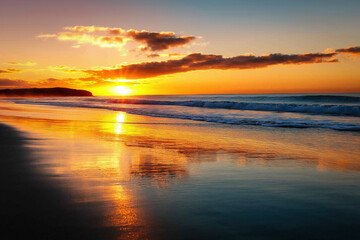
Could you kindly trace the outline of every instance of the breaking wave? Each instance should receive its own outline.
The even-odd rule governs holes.
[[[224,101],[158,101],[154,100],[132,99],[111,99],[107,101],[110,103],[128,104],[149,105],[164,105],[183,106],[190,107],[213,108],[226,109],[243,110],[264,111],[287,112],[306,113],[310,114],[327,115],[354,116],[360,117],[360,106],[350,105],[319,104],[307,104],[285,103],[252,103],[246,102]]]
[[[272,127],[305,128],[322,128],[347,131],[360,131],[360,105],[355,103],[348,105],[349,101],[358,101],[360,97],[327,95],[304,95],[278,96],[261,96],[261,98],[281,98],[281,102],[270,101],[264,102],[258,101],[254,103],[254,98],[260,98],[260,96],[228,95],[202,96],[195,95],[191,96],[153,96],[138,98],[126,99],[103,97],[79,98],[52,98],[12,99],[13,102],[28,104],[91,108],[96,108],[107,109],[117,111],[123,111],[132,114],[169,118],[184,119],[199,121],[239,125],[252,125]],[[285,100],[287,98],[295,98],[310,99],[311,103],[296,102]],[[339,99],[343,99],[344,104],[329,104],[323,103],[325,97],[327,102],[331,98],[339,103]],[[245,102],[249,100],[253,102]]]

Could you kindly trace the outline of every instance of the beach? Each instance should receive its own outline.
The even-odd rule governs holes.
[[[76,240],[360,240],[360,30],[360,0],[331,1],[327,0],[286,1],[282,0],[225,1],[81,0],[46,1],[40,0],[1,0],[0,15],[0,193],[1,240]]]
[[[20,99],[1,101],[0,113],[2,180],[1,216],[8,221],[4,227],[16,238],[19,234],[40,239],[356,239],[360,237],[360,135],[356,129],[359,123],[355,112],[348,111],[346,115],[308,115],[285,111],[279,114],[279,109],[264,112],[251,110],[202,108],[192,110],[192,106],[169,106],[163,99],[159,106],[149,106],[149,102],[127,106],[104,105],[103,99],[94,98],[89,106],[85,100],[72,100],[46,99],[34,100]],[[246,122],[229,122],[241,116]],[[260,124],[249,124],[251,120],[256,118]],[[146,99],[154,102],[158,105],[159,99]],[[275,121],[261,121],[266,118]]]

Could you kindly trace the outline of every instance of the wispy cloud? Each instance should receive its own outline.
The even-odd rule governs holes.
[[[40,80],[35,81],[31,81],[19,79],[8,79],[6,78],[0,79],[0,88],[21,88],[42,87],[60,87],[58,86],[67,87],[85,87],[94,86],[107,85],[111,85],[111,83],[104,80],[99,79],[92,77],[88,77],[86,78],[62,78],[64,79],[51,78]]]
[[[159,57],[166,58],[180,58],[185,56],[189,54],[170,53],[160,53],[162,54],[156,53],[151,53],[153,54],[148,54],[147,57],[150,58],[155,58]]]
[[[66,32],[61,32],[54,34],[42,34],[37,36],[40,38],[56,38],[61,41],[74,41],[78,44],[82,44],[89,43],[104,48],[116,48],[120,50],[128,42],[136,42],[143,45],[139,48],[144,51],[161,51],[176,47],[184,46],[197,38],[193,36],[178,36],[173,32],[151,32],[143,30],[139,31],[133,29],[127,30],[120,28],[115,28],[92,26],[74,26],[72,27],[65,27]]]
[[[24,63],[16,62],[9,62],[5,64],[11,65],[24,66],[33,66],[38,64],[35,62],[29,61]]]
[[[22,72],[22,70],[16,69],[9,69],[11,68],[3,70],[0,69],[0,74],[6,74],[15,73]]]
[[[56,35],[57,39],[61,41],[76,41],[78,45],[79,44],[82,44],[89,43],[93,45],[98,46],[102,48],[116,48],[121,49],[125,44],[127,40],[127,39],[124,38],[119,36],[95,36],[80,32],[61,32]]]

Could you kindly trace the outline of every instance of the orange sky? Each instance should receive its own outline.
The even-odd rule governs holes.
[[[328,0],[326,5],[305,1],[301,4],[274,1],[273,5],[268,6],[264,0],[251,4],[244,1],[242,5],[235,1],[227,0],[228,4],[220,5],[210,0],[207,5],[201,5],[202,0],[193,4],[187,1],[181,3],[174,1],[153,1],[153,5],[145,1],[64,1],[60,2],[35,0],[30,3],[23,0],[5,0],[0,12],[1,31],[0,56],[0,88],[49,87],[69,87],[90,90],[96,95],[149,94],[202,94],[225,93],[277,93],[310,92],[360,92],[360,50],[359,45],[360,33],[353,29],[360,29],[360,18],[356,10],[360,5],[358,1],[345,1],[346,4]]]

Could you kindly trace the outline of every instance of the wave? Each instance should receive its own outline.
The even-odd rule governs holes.
[[[56,98],[52,99],[17,99],[12,101],[19,103],[28,104],[47,105],[67,107],[98,108],[126,112],[130,114],[144,115],[148,116],[170,118],[219,123],[238,125],[253,125],[271,127],[306,128],[321,128],[348,131],[360,131],[360,123],[356,118],[336,117],[339,115],[360,116],[360,106],[341,105],[297,104],[252,103],[243,103],[228,101],[224,102],[208,101],[161,101],[137,99],[120,99],[98,98],[89,98],[63,99]],[[323,115],[330,114],[337,116],[307,116],[270,113],[271,111],[286,112],[314,113]],[[245,110],[257,110],[265,112],[255,114],[248,111],[210,111],[206,108],[238,109]],[[186,108],[176,106],[197,107],[201,107],[204,109]],[[177,107],[161,107],[161,105],[169,105]],[[136,107],[130,104],[138,104]]]
[[[212,108],[242,110],[264,111],[287,112],[306,113],[311,114],[326,115],[330,115],[351,116],[360,117],[360,106],[350,105],[340,105],[318,104],[306,104],[284,103],[252,103],[246,102],[224,101],[158,101],[154,100],[132,99],[112,99],[107,101],[110,103],[127,104],[150,105],[170,105],[191,107]]]
[[[359,103],[360,101],[360,97],[351,96],[335,95],[302,95],[300,96],[290,96],[284,97],[282,98],[289,99],[299,100],[308,101],[314,101],[333,102],[354,103]]]
[[[118,111],[122,111],[131,114],[142,115],[154,117],[172,118],[208,122],[238,125],[252,125],[268,127],[300,128],[322,128],[345,131],[360,131],[360,124],[323,120],[307,119],[285,118],[270,119],[266,117],[260,118],[254,118],[238,115],[217,114],[213,115],[201,114],[195,114],[183,112],[169,112],[165,109],[142,108],[120,107],[105,105],[90,105],[83,103],[83,104],[76,102],[46,102],[38,102],[35,104],[71,107],[96,108]],[[34,101],[22,101],[22,103],[34,104]]]
[[[220,123],[230,124],[237,125],[254,125],[270,127],[277,127],[300,128],[324,128],[336,130],[349,131],[360,131],[360,124],[346,123],[324,120],[323,121],[306,119],[279,119],[257,118],[252,118],[236,116],[216,115],[209,116],[209,115],[196,114],[176,113],[167,113],[152,109],[123,108],[114,108],[107,108],[113,110],[122,111],[133,114],[150,116],[154,117],[158,117],[173,118],[200,121]]]
[[[273,96],[269,95],[247,96],[239,96],[237,95],[233,96],[229,95],[225,97],[233,100],[244,100],[265,101],[290,101],[311,102],[333,103],[360,103],[360,97],[355,96],[337,95],[328,95],[323,94],[319,95],[285,95],[281,96],[277,95]],[[222,97],[218,95],[220,99]]]

